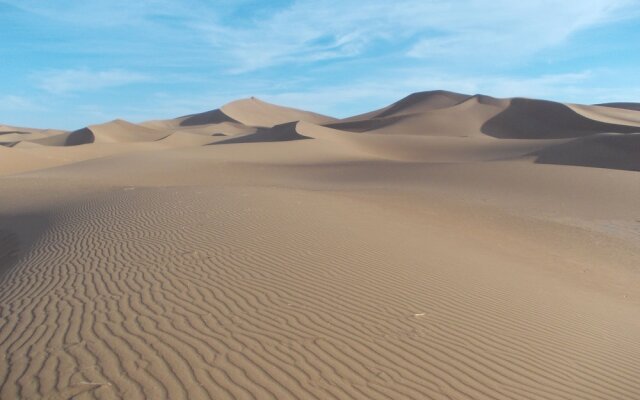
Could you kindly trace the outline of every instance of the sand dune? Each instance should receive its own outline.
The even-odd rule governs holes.
[[[474,115],[467,113],[464,119],[459,121],[461,125],[452,124],[454,120],[450,109],[465,103],[469,100],[473,102],[478,99],[471,96],[442,91],[433,91],[413,94],[389,106],[376,111],[344,119],[327,125],[333,128],[356,132],[398,133],[407,134],[457,135],[462,131],[465,136],[477,129],[473,123]],[[483,121],[489,118],[484,116]]]
[[[26,140],[30,140],[46,138],[47,136],[37,132],[31,133],[22,132],[16,131],[7,131],[3,132],[0,132],[0,143],[6,146],[11,146],[21,141]]]
[[[72,132],[64,132],[43,138],[31,140],[23,140],[26,142],[34,143],[45,146],[65,146],[69,137]]]
[[[232,123],[240,123],[227,115],[219,109],[214,110],[210,111],[179,118],[179,126],[183,126],[204,125],[209,124]]]
[[[573,140],[567,143],[545,148],[537,153],[536,162],[552,164],[585,166],[640,171],[640,134],[601,134]]]
[[[216,144],[243,143],[268,142],[276,142],[305,139],[309,138],[300,134],[297,129],[298,122],[289,122],[283,124],[277,125],[271,128],[259,128],[256,132],[225,139],[217,142]]]
[[[593,120],[609,123],[627,125],[636,127],[640,126],[640,113],[633,110],[622,109],[609,107],[595,106],[588,106],[572,104],[567,104],[571,109],[584,116]]]
[[[617,108],[631,110],[636,111],[640,111],[640,103],[618,102],[616,103],[606,103],[598,104],[598,106]]]
[[[72,131],[0,130],[0,176],[0,399],[636,399],[640,398],[640,201],[640,112],[633,109],[569,104],[520,98],[506,99],[439,91],[416,93],[382,109],[340,120],[247,98],[207,112],[137,124],[117,120]]]
[[[209,111],[168,120],[160,120],[143,122],[140,125],[160,130],[183,131],[187,131],[193,133],[208,135],[219,134],[233,134],[249,133],[255,131],[255,127],[250,127],[232,119],[224,114],[221,110],[217,109]]]
[[[65,131],[48,129],[39,129],[19,127],[4,125],[0,125],[0,145],[8,146],[11,147],[22,141],[43,139],[63,133]]]
[[[579,114],[566,105],[554,102],[526,99],[512,99],[509,107],[486,122],[482,127],[482,131],[491,136],[502,138],[526,138],[530,139],[543,138],[556,138],[579,137],[600,133],[612,132],[619,133],[640,132],[640,125],[628,125],[622,121],[614,122],[612,117],[609,122],[592,119],[584,115]]]
[[[94,125],[71,132],[65,140],[65,145],[69,146],[92,143],[120,143],[153,141],[161,139],[168,136],[167,132],[154,129],[135,124],[122,120],[115,120],[102,124]]]
[[[240,122],[245,125],[260,127],[271,127],[289,122],[300,121],[305,121],[320,124],[328,123],[336,120],[330,117],[314,113],[281,106],[276,106],[254,98],[235,101],[223,106],[221,110],[224,114],[235,120]]]
[[[256,133],[256,128],[269,128],[291,122],[306,121],[318,124],[333,122],[334,118],[314,113],[267,103],[255,98],[249,98],[232,102],[223,106],[219,109],[189,115],[169,120],[162,120],[143,122],[142,126],[158,129],[187,130],[197,133],[204,134],[218,133],[227,135],[246,134]]]
[[[0,125],[0,135],[9,133],[28,134],[36,134],[46,136],[48,136],[57,134],[65,132],[63,130],[51,129],[42,129],[34,128],[18,127],[6,125]]]
[[[461,136],[486,135],[498,138],[513,139],[553,139],[577,137],[606,132],[631,133],[640,131],[640,122],[637,113],[615,113],[596,106],[575,106],[573,110],[569,105],[554,102],[522,98],[506,99],[498,99],[483,95],[467,96],[445,92],[426,92],[410,96],[386,108],[376,112],[350,118],[327,125],[334,128],[357,132],[369,132],[389,134],[406,134],[440,136]]]
[[[412,94],[391,105],[378,110],[355,116],[343,119],[341,122],[351,122],[368,120],[374,118],[380,118],[418,113],[431,110],[451,107],[463,102],[472,96],[451,92],[438,90],[434,91],[421,92]]]

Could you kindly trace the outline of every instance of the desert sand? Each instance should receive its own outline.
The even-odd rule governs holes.
[[[71,132],[0,126],[0,383],[0,399],[640,399],[640,106],[628,103],[580,105],[521,98],[504,99],[436,91],[413,94],[385,108],[343,120],[251,99],[235,101],[212,111],[172,119],[135,123],[119,120],[88,126]]]

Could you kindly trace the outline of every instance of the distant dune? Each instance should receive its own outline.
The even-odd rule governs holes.
[[[271,127],[282,124],[301,120],[318,124],[322,124],[334,121],[336,119],[318,114],[286,107],[277,106],[267,103],[255,98],[249,98],[232,102],[223,106],[220,110],[226,115],[235,120],[249,126],[264,127]]]
[[[147,142],[156,141],[168,136],[167,132],[154,129],[135,124],[122,120],[115,120],[113,121],[80,129],[69,133],[65,140],[64,145],[72,146],[77,145],[93,143],[118,143],[141,142]]]
[[[640,111],[640,103],[627,103],[622,102],[618,103],[605,103],[599,104],[600,106],[616,108],[631,110],[636,111]]]
[[[369,132],[391,134],[406,134],[448,136],[463,136],[484,135],[508,139],[551,139],[577,137],[606,132],[616,132],[625,133],[638,132],[640,121],[635,121],[630,124],[621,117],[609,123],[590,118],[575,111],[568,105],[547,101],[520,98],[508,99],[498,99],[483,95],[467,96],[447,92],[437,91],[414,94],[386,108],[370,113],[346,119],[330,125],[334,128],[357,132]]]
[[[342,119],[272,104],[253,98],[238,100],[209,111],[168,119],[134,123],[120,119],[67,131],[0,126],[0,372],[0,399],[640,399],[640,109],[634,102],[588,105],[434,91],[415,93],[381,109]]]
[[[30,143],[46,146],[71,146],[91,144],[157,143],[157,148],[198,146],[216,143],[220,144],[285,141],[308,138],[295,130],[295,123],[299,121],[332,129],[334,138],[378,157],[403,160],[438,161],[449,159],[489,160],[510,159],[520,156],[526,158],[532,151],[551,154],[581,143],[589,143],[589,151],[584,151],[577,165],[594,167],[637,170],[636,162],[617,159],[613,154],[630,154],[622,158],[634,157],[623,144],[618,150],[617,143],[631,143],[636,139],[576,141],[574,145],[558,147],[556,140],[597,137],[602,134],[640,134],[640,114],[632,103],[612,103],[592,106],[568,104],[524,98],[499,99],[483,95],[467,95],[444,91],[432,91],[412,94],[382,109],[340,120],[314,113],[270,104],[254,98],[235,101],[214,110],[167,120],[150,121],[136,124],[120,120],[90,126],[70,132],[39,130],[1,126],[0,143],[10,148],[20,143],[21,148]],[[576,165],[575,152],[571,151],[566,163],[562,155],[542,158],[548,162]],[[396,139],[384,139],[379,135],[395,135]],[[407,138],[411,135],[422,137],[418,139]],[[15,171],[14,167],[7,166],[7,171]],[[96,156],[101,156],[104,151],[96,151]],[[506,141],[490,141],[491,137]]]
[[[566,143],[548,147],[537,152],[536,162],[549,164],[572,165],[606,168],[612,168],[624,170],[640,171],[640,134],[600,134],[572,140]]]

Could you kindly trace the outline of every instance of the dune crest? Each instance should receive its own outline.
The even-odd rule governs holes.
[[[604,122],[586,117],[578,113],[566,105],[554,102],[520,98],[512,99],[507,108],[486,122],[482,127],[482,131],[488,135],[500,138],[509,138],[542,139],[582,137],[595,134],[611,132],[616,133],[631,133],[640,131],[640,121],[635,125],[628,125],[624,123]]]
[[[334,118],[314,113],[286,107],[278,106],[264,102],[256,98],[249,98],[235,101],[222,106],[220,110],[226,115],[248,126],[263,127],[271,127],[289,122],[304,121],[320,124],[328,123],[334,121]]]
[[[562,139],[610,132],[621,133],[631,133],[640,131],[640,121],[635,113],[621,113],[603,112],[599,106],[571,106],[555,102],[523,98],[499,99],[482,95],[470,96],[448,92],[435,91],[413,94],[386,108],[370,113],[344,119],[327,125],[333,128],[356,132],[368,132],[388,134],[407,134],[437,136],[453,136],[468,137],[482,135],[506,139]]]
[[[618,103],[606,103],[596,104],[599,106],[623,109],[635,111],[640,111],[640,103],[620,102],[616,102]]]
[[[155,141],[167,136],[166,132],[160,131],[150,128],[128,122],[128,121],[118,119],[109,122],[97,125],[92,125],[69,133],[65,141],[65,145],[73,146],[76,145],[94,143],[119,143],[140,142]]]

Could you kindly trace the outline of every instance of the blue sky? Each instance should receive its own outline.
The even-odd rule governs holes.
[[[343,117],[380,107],[416,91],[439,89],[506,97],[523,96],[574,102],[640,101],[640,0],[461,0],[455,1],[433,0],[364,1],[332,0],[264,1],[253,0],[0,0],[0,124],[71,129],[120,117],[134,121],[171,117],[212,109],[236,98],[256,96],[268,101]]]

